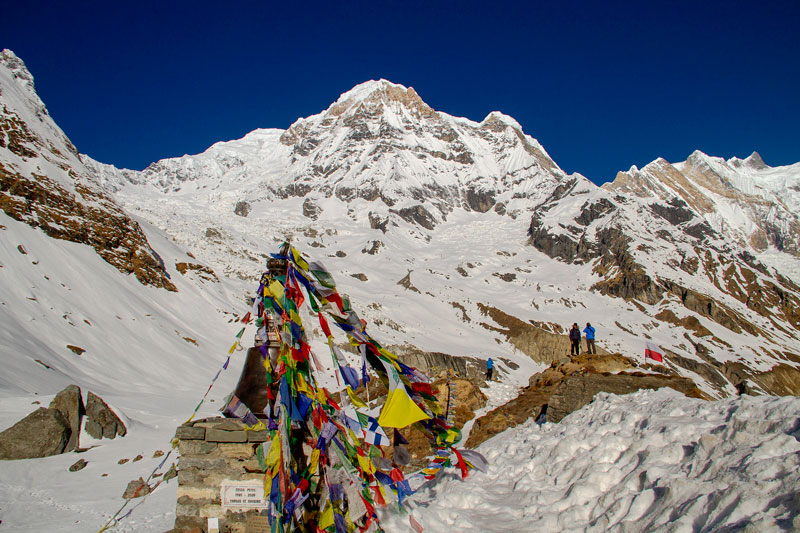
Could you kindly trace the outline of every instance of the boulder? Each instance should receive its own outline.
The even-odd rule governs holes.
[[[97,439],[106,438],[112,439],[118,436],[125,436],[127,432],[125,425],[121,420],[108,406],[100,397],[89,391],[87,398],[86,409],[87,422],[85,427],[88,434]]]
[[[79,445],[79,437],[81,425],[81,418],[85,412],[84,406],[81,395],[81,391],[79,387],[75,385],[69,385],[55,396],[55,397],[49,405],[50,409],[54,409],[60,412],[68,422],[71,434],[68,442],[63,452],[74,451]]]
[[[235,206],[234,213],[239,216],[243,217],[247,217],[250,213],[252,209],[251,205],[245,201],[238,201]]]
[[[82,458],[76,462],[72,465],[67,469],[71,472],[76,472],[85,468],[88,463],[85,459]]]
[[[21,459],[45,457],[62,453],[70,440],[70,425],[66,417],[58,409],[39,408],[0,434],[0,459]]]
[[[145,496],[153,491],[141,476],[138,480],[134,480],[130,481],[125,490],[123,496],[124,499],[131,499]]]

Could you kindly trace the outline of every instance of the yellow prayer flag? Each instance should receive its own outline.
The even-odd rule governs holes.
[[[308,469],[309,473],[312,475],[316,473],[318,466],[320,454],[320,450],[315,448],[312,452],[309,462]]]
[[[419,408],[408,395],[403,386],[390,391],[386,402],[381,412],[378,422],[383,427],[403,428],[418,421],[431,418],[426,413]]]
[[[313,391],[309,387],[305,379],[301,373],[296,373],[295,386],[296,390],[307,393],[308,395],[313,397]]]
[[[267,430],[267,426],[265,425],[263,421],[258,421],[257,423],[250,426],[245,426],[244,431],[263,431]]]
[[[280,459],[281,453],[281,449],[280,440],[276,435],[271,442],[270,448],[265,460],[266,465],[272,465],[277,464]]]
[[[318,400],[321,405],[328,405],[328,400],[322,388],[323,387],[319,387],[316,392],[316,395]]]
[[[298,251],[293,247],[291,249],[292,254],[295,264],[305,272],[308,272],[309,267],[308,263],[304,260]]]
[[[290,316],[291,320],[299,326],[302,326],[302,320],[298,313],[297,313],[293,310],[290,311]]]
[[[391,352],[383,348],[378,348],[379,353],[388,359],[399,370],[399,368],[395,362],[397,360],[397,356]]]
[[[231,347],[228,352],[229,355],[232,355],[235,351],[239,343],[237,340]]]
[[[318,525],[319,528],[324,530],[333,525],[334,525],[334,517],[333,508],[329,500],[328,501],[320,517]]]
[[[279,281],[275,280],[269,286],[269,291],[272,296],[277,302],[283,308],[284,296],[284,287]]]
[[[366,472],[370,474],[374,474],[376,469],[369,457],[365,457],[361,455],[358,455],[358,460],[359,464],[364,472]]]
[[[347,393],[350,399],[355,406],[360,408],[364,408],[364,409],[368,408],[367,404],[360,399],[353,391],[351,387],[348,384],[346,387]]]

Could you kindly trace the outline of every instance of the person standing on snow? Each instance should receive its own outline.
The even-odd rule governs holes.
[[[583,331],[585,335],[587,347],[587,352],[591,354],[596,354],[595,341],[595,327],[594,329],[588,321],[586,327]]]
[[[486,362],[487,369],[486,374],[486,380],[488,381],[492,379],[494,362],[491,357],[489,357]]]
[[[569,332],[569,338],[571,342],[571,355],[580,355],[580,347],[581,333],[577,323],[573,323],[573,325]]]

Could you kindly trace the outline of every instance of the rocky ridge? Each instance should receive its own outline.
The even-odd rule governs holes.
[[[11,217],[40,229],[51,237],[89,245],[106,261],[121,271],[135,275],[140,282],[169,290],[176,290],[159,257],[151,248],[141,228],[96,181],[93,173],[84,166],[76,149],[53,121],[35,91],[32,77],[20,59],[7,49],[0,53],[0,208]]]

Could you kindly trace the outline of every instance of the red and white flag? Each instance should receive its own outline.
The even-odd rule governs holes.
[[[662,349],[657,345],[653,343],[648,341],[646,344],[645,355],[645,359],[650,358],[658,362],[663,362],[663,358]]]

